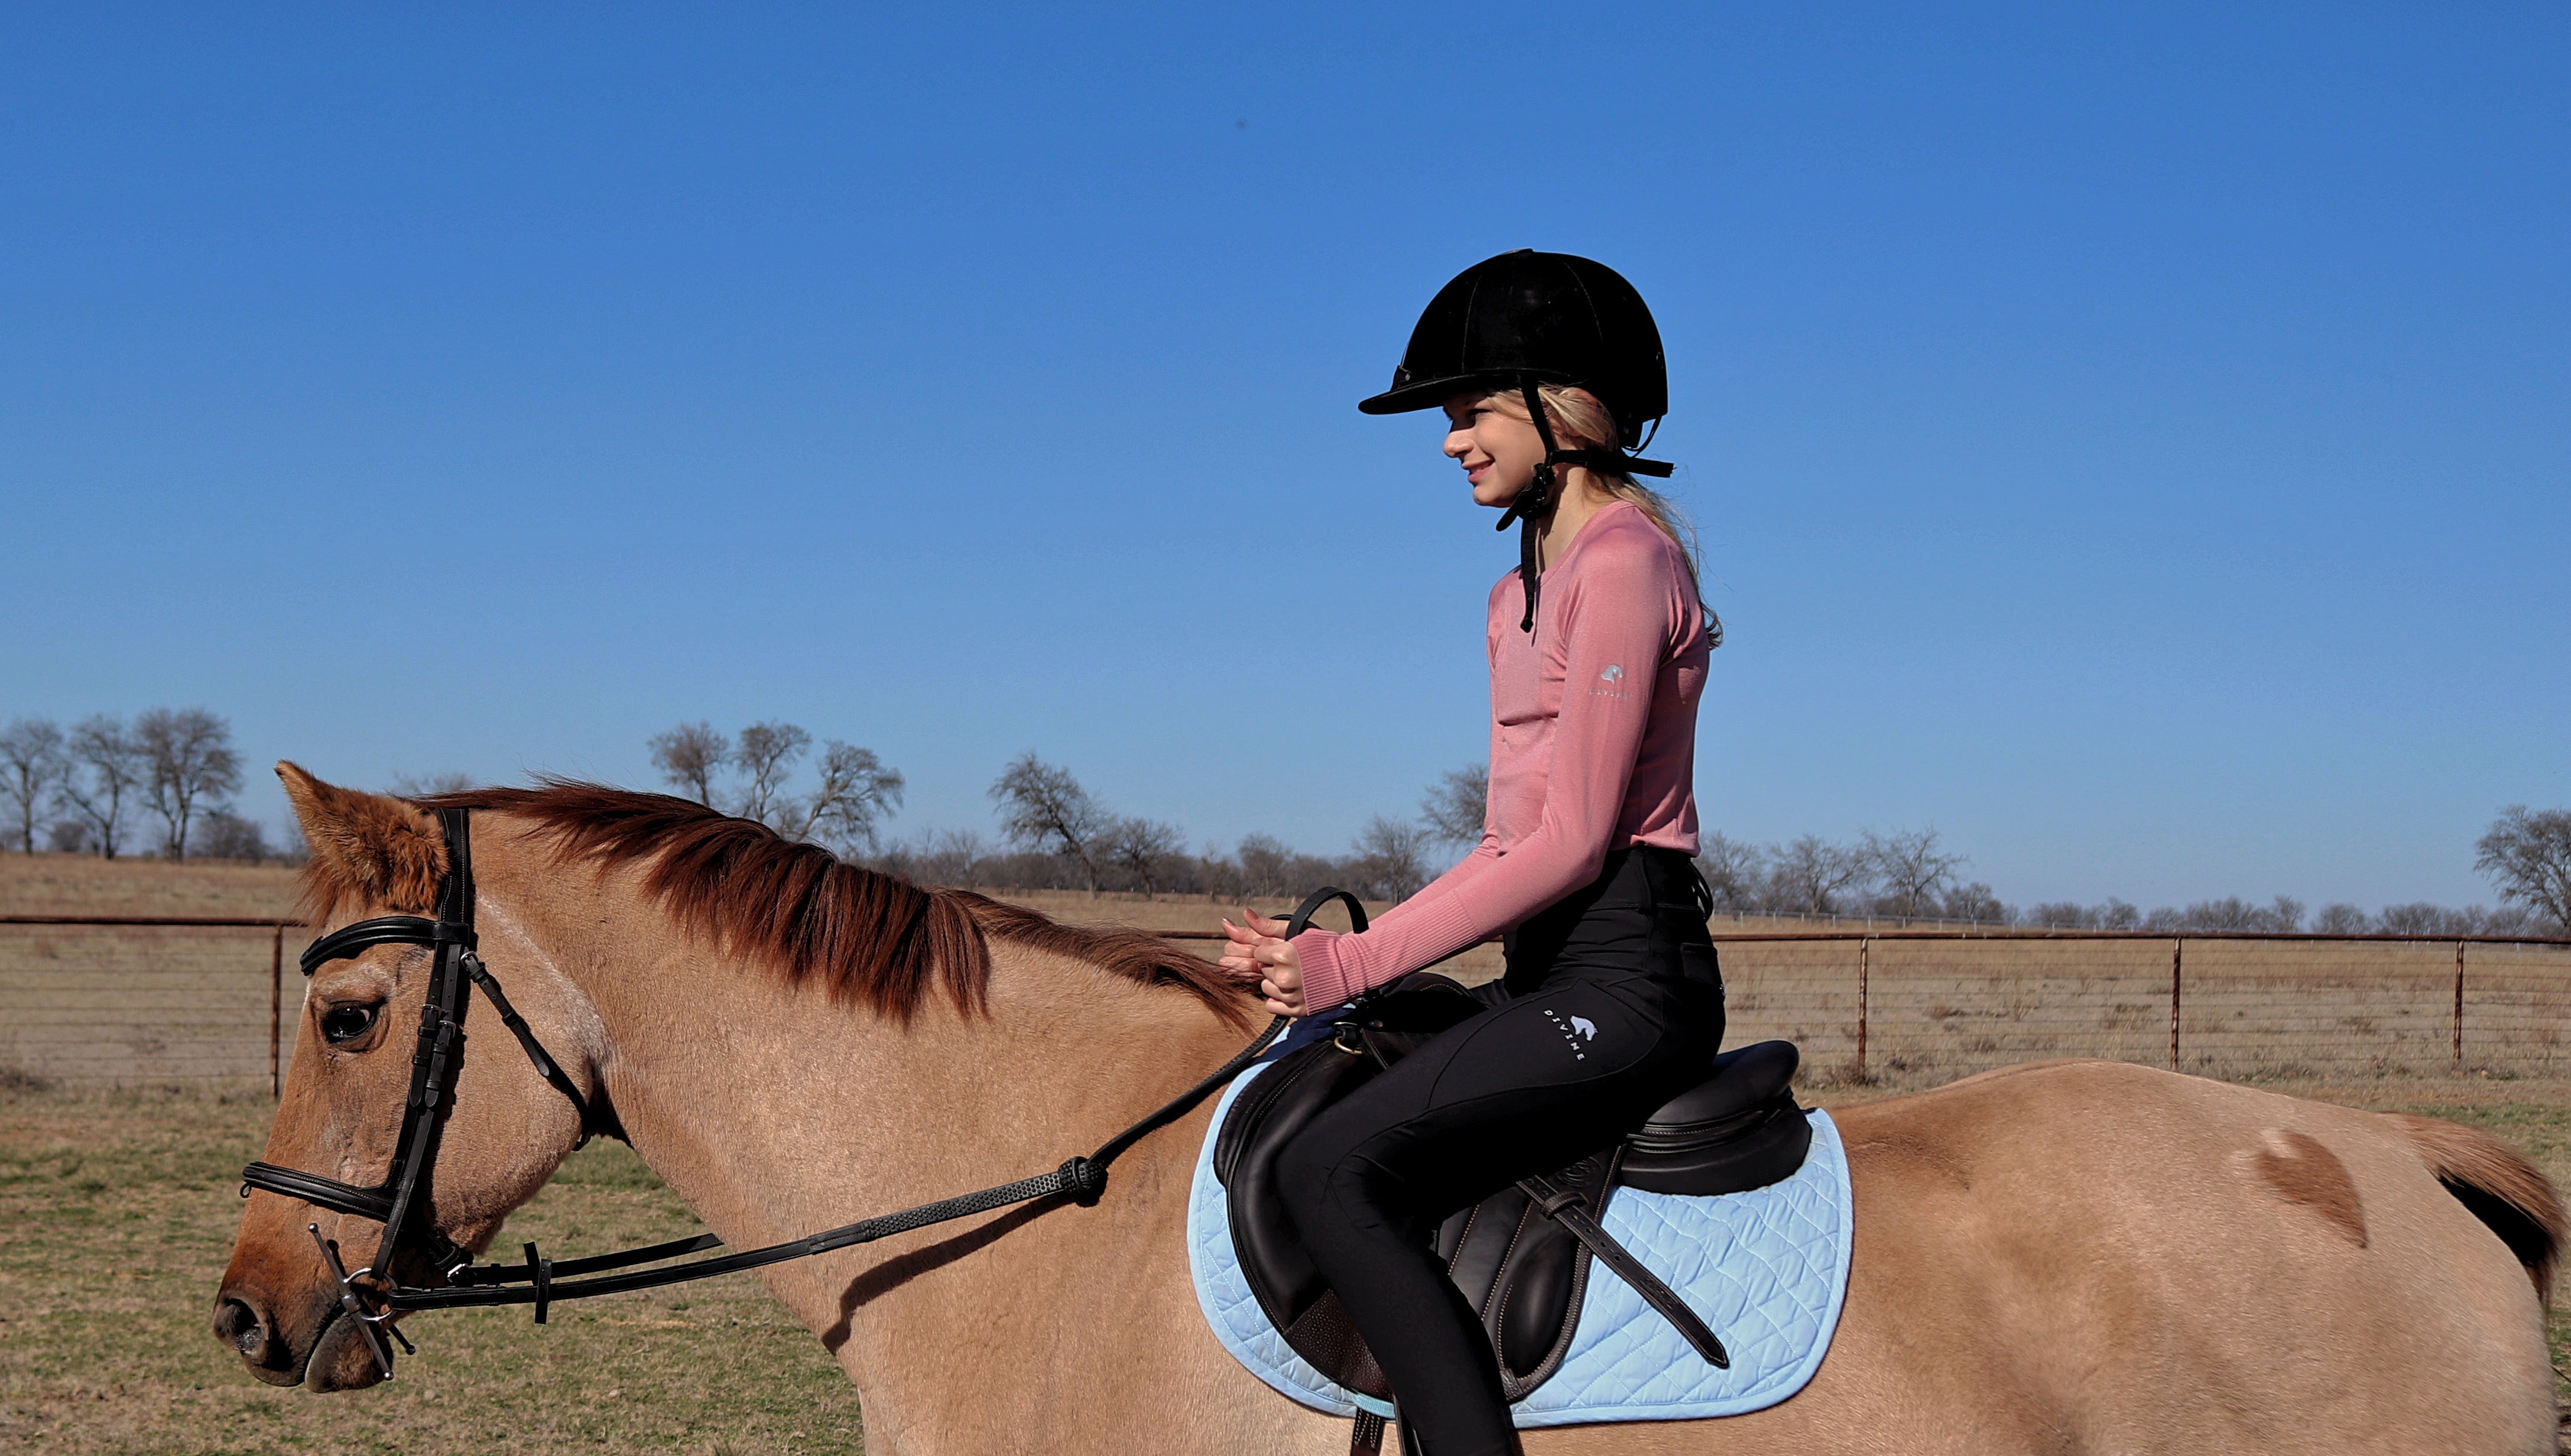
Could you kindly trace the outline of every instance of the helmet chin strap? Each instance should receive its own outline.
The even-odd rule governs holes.
[[[1536,465],[1532,478],[1511,503],[1494,528],[1503,531],[1514,521],[1520,525],[1520,572],[1524,608],[1520,631],[1532,634],[1540,577],[1540,522],[1549,518],[1555,505],[1554,492],[1557,482],[1554,466],[1560,454],[1548,423],[1536,380],[1522,377],[1518,387],[1545,450],[1544,458]]]
[[[1521,375],[1517,386],[1545,451],[1530,480],[1494,527],[1503,531],[1514,521],[1521,526],[1520,567],[1524,604],[1521,631],[1532,634],[1540,583],[1540,523],[1549,518],[1556,504],[1557,464],[1576,465],[1602,472],[1668,477],[1674,469],[1669,463],[1643,459],[1613,448],[1568,450],[1559,448],[1550,427],[1536,378]]]

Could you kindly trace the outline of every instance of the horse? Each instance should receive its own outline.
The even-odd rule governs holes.
[[[1537,1456],[1719,1456],[1723,1453],[2552,1453],[2557,1419],[2544,1324],[2565,1212],[2545,1179],[2505,1143],[2447,1121],[2357,1111],[2123,1063],[2032,1064],[1835,1112],[1853,1185],[1854,1245],[1843,1309],[1828,1355],[1802,1391],[1765,1410],[1716,1420],[1557,1427],[1524,1433]],[[303,885],[315,924],[430,909],[448,865],[435,810],[468,808],[482,956],[569,1080],[723,1240],[747,1248],[1053,1167],[1207,1075],[1248,1040],[1255,1000],[1211,964],[1138,930],[1067,925],[963,890],[919,887],[683,799],[562,781],[403,800],[330,785],[285,762],[277,767],[312,850]],[[1273,1392],[1224,1352],[1193,1297],[1182,1234],[1192,1167],[1211,1114],[1202,1107],[1132,1148],[1092,1206],[1062,1197],[762,1270],[765,1282],[855,1382],[870,1450],[891,1456],[973,1453],[1334,1453],[1347,1449],[1349,1424]],[[388,1177],[432,952],[388,944],[318,967],[264,1157],[363,1186]],[[307,1223],[361,1252],[381,1234],[367,1220],[263,1190],[250,1197],[217,1301],[215,1333],[261,1381],[319,1392],[359,1389],[380,1377]],[[481,1250],[580,1141],[582,1115],[491,1030],[461,1063],[431,1175],[427,1222],[463,1248]]]

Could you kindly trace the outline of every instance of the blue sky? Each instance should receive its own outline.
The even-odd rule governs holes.
[[[1731,626],[1706,699],[1698,788],[1708,823],[1752,840],[1935,824],[2005,898],[2483,900],[2470,842],[2502,803],[2571,803],[2571,351],[2564,260],[2571,12],[2549,6],[1496,6],[795,9],[7,8],[0,34],[0,718],[203,704],[231,716],[244,750],[358,784],[438,770],[652,780],[643,740],[679,719],[781,719],[874,747],[910,780],[897,831],[990,826],[983,786],[1025,748],[1070,766],[1107,801],[1223,843],[1258,829],[1324,851],[1481,748],[1480,601],[1514,550],[1468,502],[1427,417],[1359,417],[1433,288],[1486,254],[1528,244],[1603,257],[1643,288],[1669,341],[1674,409],[1658,444],[1705,536],[1709,596]]]

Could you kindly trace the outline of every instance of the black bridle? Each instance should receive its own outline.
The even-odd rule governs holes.
[[[340,1311],[356,1320],[383,1378],[393,1377],[391,1339],[416,1350],[388,1321],[394,1314],[417,1309],[530,1304],[540,1324],[552,1302],[664,1286],[825,1253],[948,1220],[1057,1195],[1088,1208],[1103,1196],[1110,1164],[1142,1139],[1189,1112],[1256,1060],[1287,1023],[1280,1016],[1243,1051],[1194,1086],[1086,1156],[1075,1156],[1051,1173],[869,1218],[782,1243],[654,1269],[632,1268],[722,1246],[714,1233],[590,1257],[556,1261],[525,1242],[523,1263],[478,1265],[436,1225],[429,1212],[431,1177],[465,1044],[464,1018],[473,987],[482,989],[541,1077],[571,1102],[581,1119],[580,1147],[596,1134],[625,1138],[615,1118],[584,1095],[516,1012],[476,951],[468,809],[438,809],[449,865],[441,884],[435,918],[389,916],[353,923],[315,941],[299,958],[307,979],[321,965],[389,943],[432,947],[436,958],[422,1014],[393,1168],[383,1184],[370,1189],[257,1161],[244,1169],[242,1195],[260,1190],[384,1225],[367,1267],[348,1273],[335,1241],[306,1226],[334,1280]],[[443,1286],[400,1284],[392,1266],[408,1234]],[[1286,937],[1300,933],[1315,910],[1333,898],[1346,901],[1357,929],[1365,924],[1362,908],[1342,890],[1314,891],[1290,917]]]

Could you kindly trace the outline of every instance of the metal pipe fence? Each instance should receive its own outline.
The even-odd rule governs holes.
[[[1779,1036],[1801,1046],[1807,1077],[1820,1081],[1923,1086],[2014,1063],[2064,1056],[2103,1057],[2234,1079],[2486,1075],[2504,1077],[2571,1076],[2571,939],[1909,928],[1736,933],[1717,927],[1729,998],[1728,1045]],[[257,918],[0,915],[0,1076],[83,1084],[263,1081],[273,1096],[292,1050],[295,1021],[282,966],[310,937],[299,921]],[[1160,931],[1182,942],[1220,939],[1220,931]]]

